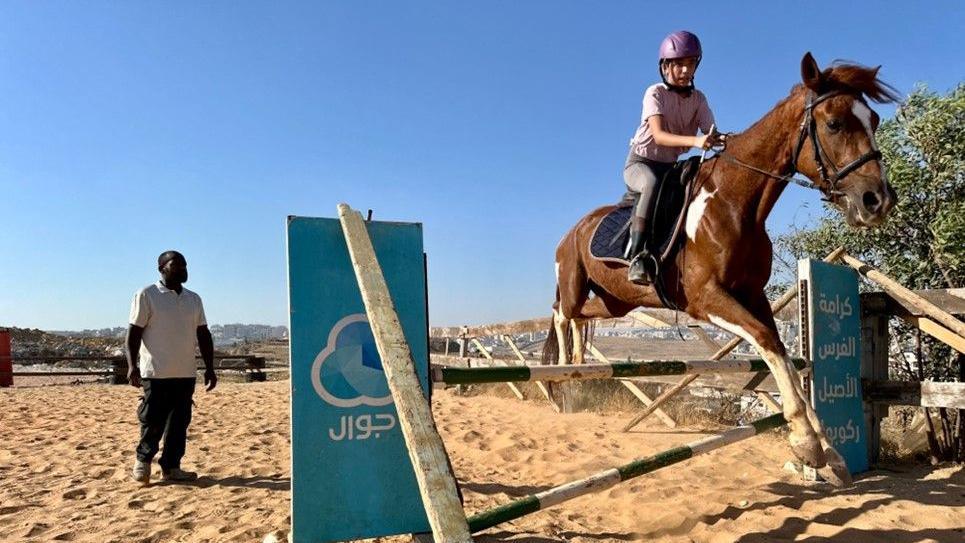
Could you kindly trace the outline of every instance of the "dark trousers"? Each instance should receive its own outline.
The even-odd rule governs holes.
[[[149,463],[159,450],[160,439],[164,436],[164,447],[158,464],[165,470],[180,468],[180,462],[185,452],[187,429],[191,421],[192,409],[192,398],[196,382],[196,378],[173,378],[169,379],[142,379],[144,395],[137,411],[141,429],[141,438],[136,450],[137,459]]]

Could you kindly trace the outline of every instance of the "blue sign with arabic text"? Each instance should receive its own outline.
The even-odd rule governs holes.
[[[857,274],[852,268],[811,260],[800,260],[798,270],[802,288],[801,293],[802,315],[802,328],[806,324],[806,333],[802,333],[803,350],[812,365],[811,382],[811,402],[824,425],[827,436],[835,448],[844,458],[852,474],[869,470],[866,431],[860,375],[861,346],[860,341],[860,305]]]
[[[292,534],[294,543],[340,541],[429,531],[429,526],[375,342],[367,317],[341,226],[337,219],[288,217],[288,259],[290,328],[292,456]],[[425,274],[421,224],[370,222],[365,223],[412,354],[423,390],[429,390]]]

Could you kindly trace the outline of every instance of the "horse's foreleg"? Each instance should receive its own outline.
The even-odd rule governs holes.
[[[808,465],[817,468],[825,466],[826,457],[822,443],[808,415],[808,407],[795,369],[775,329],[761,320],[767,317],[758,318],[719,285],[707,284],[695,304],[708,321],[746,340],[757,350],[767,363],[782,395],[783,413],[791,428],[790,442],[795,455]]]
[[[819,439],[827,460],[827,468],[821,472],[823,477],[836,486],[849,486],[852,481],[851,475],[843,458],[834,448],[819,417],[808,399],[801,381],[800,375],[784,350],[783,360],[791,376],[791,381],[797,394],[804,399],[805,412],[810,423]],[[749,304],[749,310],[760,318],[764,323],[776,332],[776,327],[770,307],[770,301],[762,294]]]

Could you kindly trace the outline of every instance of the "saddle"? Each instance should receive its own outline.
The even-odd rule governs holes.
[[[687,211],[693,194],[700,162],[700,156],[693,156],[678,162],[667,172],[661,182],[658,193],[651,203],[653,207],[652,220],[647,229],[648,245],[652,248],[654,258],[646,263],[658,295],[667,308],[677,309],[667,297],[662,271],[664,264],[672,259],[681,245],[681,233],[686,222]],[[628,267],[629,263],[624,256],[629,245],[629,226],[638,193],[627,192],[614,209],[599,221],[590,241],[590,255],[598,260]]]

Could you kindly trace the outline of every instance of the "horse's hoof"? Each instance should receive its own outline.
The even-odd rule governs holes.
[[[853,479],[842,456],[834,448],[828,448],[824,450],[827,461],[827,465],[819,471],[819,475],[826,481],[833,486],[839,488],[849,487],[853,485]]]
[[[822,468],[827,464],[827,459],[819,441],[816,437],[808,437],[802,438],[796,437],[793,432],[790,437],[791,447],[793,454],[804,464],[815,469]]]

